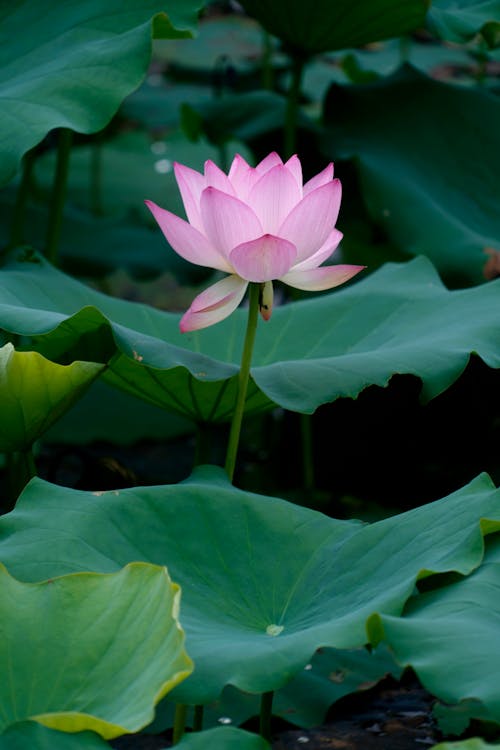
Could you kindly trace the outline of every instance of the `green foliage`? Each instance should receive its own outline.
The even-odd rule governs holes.
[[[430,750],[489,750],[493,748],[499,748],[500,745],[488,743],[479,738],[470,738],[470,739],[454,742],[444,742],[433,746]]]
[[[312,727],[322,723],[330,706],[346,695],[371,688],[381,679],[390,673],[398,678],[403,670],[395,661],[387,648],[382,645],[375,649],[342,650],[322,648],[315,653],[308,664],[286,685],[275,693],[273,701],[273,715],[300,727]],[[230,717],[234,725],[240,725],[260,713],[260,696],[243,692],[229,685],[223,691],[218,699],[204,707],[204,727],[219,726],[220,716]],[[157,706],[155,720],[149,731],[159,732],[173,725],[173,706],[168,697]]]
[[[180,750],[206,750],[211,747],[221,750],[270,750],[270,745],[262,737],[231,727],[226,727],[222,728],[217,728],[184,736],[178,745]]]
[[[114,571],[134,559],[166,566],[183,590],[182,617],[189,653],[196,665],[194,673],[171,694],[175,701],[191,704],[206,703],[216,699],[227,683],[249,692],[263,692],[283,687],[306,665],[318,647],[355,648],[367,643],[366,620],[375,612],[398,616],[413,592],[417,581],[432,574],[454,571],[467,575],[483,561],[483,535],[500,529],[497,494],[486,475],[440,501],[367,526],[352,521],[338,521],[278,499],[254,495],[231,487],[223,470],[205,466],[180,485],[151,488],[133,488],[118,492],[84,493],[33,480],[23,493],[14,512],[0,520],[0,557],[15,575],[24,581],[80,570]],[[276,551],[288,564],[277,564]],[[49,544],[52,551],[49,560],[44,552]],[[488,524],[479,524],[482,518],[492,519]]]
[[[323,168],[325,155],[334,159],[346,191],[339,226],[347,237],[336,257],[342,262],[367,263],[365,278],[343,290],[276,306],[271,320],[259,327],[246,410],[249,415],[279,407],[305,413],[341,397],[356,398],[367,385],[386,386],[395,373],[420,377],[424,401],[439,395],[460,377],[473,352],[492,368],[500,368],[500,281],[451,292],[443,286],[470,286],[484,281],[485,249],[495,260],[500,235],[498,182],[500,113],[494,63],[500,43],[499,0],[340,0],[241,0],[267,31],[263,36],[256,20],[210,8],[201,22],[200,44],[191,40],[202,0],[87,0],[71,4],[15,0],[0,10],[1,185],[12,179],[24,154],[59,127],[90,135],[104,128],[124,103],[118,118],[97,138],[75,138],[65,209],[62,188],[57,195],[63,219],[60,256],[66,270],[96,278],[119,268],[143,276],[169,273],[151,307],[103,295],[51,267],[27,247],[0,268],[0,329],[28,352],[0,349],[0,451],[24,451],[52,424],[52,440],[83,442],[106,439],[118,444],[187,433],[192,421],[165,418],[163,409],[199,422],[226,422],[232,417],[246,311],[241,310],[214,328],[181,336],[178,315],[161,311],[183,309],[197,292],[177,286],[207,281],[207,269],[191,267],[167,247],[142,204],[147,197],[180,215],[183,211],[172,169],[174,160],[198,169],[207,157],[225,168],[235,146],[251,162],[295,140],[306,171]],[[305,727],[320,722],[334,700],[408,664],[441,702],[435,713],[446,732],[462,731],[471,719],[500,723],[497,652],[500,582],[499,495],[485,475],[439,502],[369,525],[333,519],[277,499],[234,489],[219,468],[203,467],[181,485],[86,493],[33,480],[12,512],[0,521],[0,576],[0,703],[2,707],[0,750],[100,750],[108,738],[149,725],[160,700],[154,727],[169,725],[173,701],[207,704],[206,722],[213,725],[223,713],[240,722],[257,713],[261,693],[276,689],[274,712]],[[1,243],[45,248],[56,162],[49,137],[36,155],[31,181],[12,182],[0,199]],[[266,750],[266,741],[228,726],[182,737],[180,749]],[[494,746],[474,739],[438,745],[435,750],[482,750]],[[179,585],[171,583],[164,565],[183,588],[182,622],[196,670],[187,656],[178,619]],[[105,367],[105,373],[57,424],[53,424]],[[419,254],[428,257],[372,271],[388,259],[399,260]],[[421,43],[424,25],[438,38]],[[304,78],[289,80],[305,61]]]
[[[403,35],[423,25],[428,4],[427,0],[408,0],[404,3],[393,0],[338,0],[334,3],[329,0],[318,0],[313,4],[304,3],[303,0],[275,0],[271,3],[266,0],[242,0],[242,5],[249,13],[260,21],[267,30],[281,39],[294,50],[307,55],[325,51],[360,46],[383,39]]]
[[[500,0],[457,0],[433,0],[428,17],[428,22],[431,30],[442,38],[456,42],[463,42],[468,41],[480,33],[490,48],[500,47]]]
[[[104,365],[91,362],[74,362],[67,366],[58,365],[46,359],[37,352],[20,352],[15,350],[12,344],[9,343],[0,348],[0,411],[2,418],[0,429],[0,451],[11,452],[28,450],[36,440],[74,404],[104,369]]]
[[[328,122],[328,133],[323,143],[327,155],[354,159],[361,178],[364,197],[372,217],[404,254],[425,254],[431,259],[440,272],[456,284],[477,283],[484,279],[483,270],[487,257],[484,252],[487,247],[498,248],[500,191],[497,176],[500,169],[500,154],[497,144],[500,127],[500,100],[488,92],[461,88],[433,80],[407,66],[393,76],[368,85],[331,88],[325,104],[325,116]]]
[[[498,283],[454,292],[447,291],[428,262],[421,258],[409,264],[389,265],[347,289],[275,308],[272,319],[259,327],[246,412],[255,413],[277,404],[285,408],[308,413],[341,396],[356,397],[368,384],[386,385],[393,373],[412,373],[422,378],[424,399],[433,398],[450,386],[462,372],[474,351],[491,367],[500,367],[500,356],[496,345],[500,316],[493,313],[499,306]],[[178,316],[100,294],[42,263],[13,263],[0,271],[0,325],[7,331],[37,337],[37,348],[53,360],[90,359],[110,360],[104,379],[110,384],[167,409],[196,420],[217,421],[228,419],[232,412],[245,311],[239,311],[215,327],[184,336],[178,331]]]
[[[23,154],[42,140],[49,131],[57,127],[67,127],[82,133],[93,133],[103,128],[115,113],[122,100],[140,84],[150,60],[151,48],[152,18],[161,13],[155,31],[162,36],[191,36],[200,0],[170,0],[168,18],[165,13],[165,3],[158,0],[111,0],[104,5],[98,0],[86,0],[81,3],[63,6],[56,0],[48,0],[42,5],[36,0],[16,0],[3,6],[0,16],[2,30],[0,92],[3,115],[0,127],[1,158],[0,185],[8,182],[15,172]],[[36,34],[25,32],[36,28]]]
[[[5,568],[0,568],[2,640],[0,646],[0,661],[9,673],[1,686],[2,720],[0,726],[1,733],[19,721],[34,720],[50,728],[68,732],[93,731],[107,738],[138,730],[151,720],[155,703],[191,672],[193,666],[184,649],[184,635],[178,623],[179,587],[171,582],[164,568],[135,562],[113,575],[86,573],[59,577],[35,584],[22,583],[11,577]]]
[[[375,630],[383,629],[384,638],[390,645],[399,663],[411,665],[429,691],[447,704],[457,704],[466,700],[469,717],[500,723],[500,695],[498,689],[498,672],[500,668],[500,656],[492,644],[496,642],[500,612],[500,539],[496,535],[488,541],[484,559],[480,567],[461,581],[435,588],[412,599],[408,604],[401,619],[376,615]]]
[[[72,734],[51,729],[33,721],[23,721],[12,725],[0,736],[0,750],[40,750],[109,750],[109,745],[96,734],[88,731]]]

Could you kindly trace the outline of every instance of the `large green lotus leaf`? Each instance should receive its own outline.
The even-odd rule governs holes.
[[[165,568],[144,563],[132,563],[115,574],[82,573],[59,577],[35,584],[21,582],[12,577],[4,567],[0,567],[0,618],[2,633],[0,656],[4,677],[0,686],[2,711],[0,732],[22,720],[34,720],[50,728],[70,732],[91,730],[107,739],[138,730],[152,719],[155,703],[192,671],[192,664],[184,649],[184,634],[178,623],[180,589],[172,583]]]
[[[6,183],[13,175],[23,154],[42,140],[49,131],[57,127],[68,127],[78,132],[91,133],[102,129],[115,113],[122,100],[139,85],[147,69],[151,53],[152,18],[160,14],[156,31],[161,36],[190,37],[196,21],[196,13],[201,4],[199,0],[111,0],[105,4],[97,0],[62,5],[56,0],[48,0],[42,4],[35,0],[15,0],[2,4],[0,12],[1,37],[0,52],[0,100],[2,104],[2,116],[0,128],[1,157],[0,184]]]
[[[471,352],[475,352],[491,367],[500,367],[500,353],[497,343],[500,332],[500,281],[470,289],[451,292],[445,289],[427,259],[418,259],[408,264],[388,265],[349,288],[276,308],[269,323],[259,325],[247,406],[248,414],[276,405],[310,414],[320,405],[342,396],[356,397],[368,384],[386,385],[394,373],[413,373],[423,380],[423,398],[433,398],[452,384],[466,367]],[[233,408],[246,313],[241,309],[221,323],[200,332],[182,335],[178,329],[179,316],[100,294],[52,268],[46,261],[13,263],[0,271],[0,326],[7,331],[40,338],[36,347],[51,359],[83,359],[105,361],[112,357],[104,377],[108,382],[157,405],[198,420],[212,421],[229,419]]]
[[[491,48],[500,46],[500,0],[433,0],[427,20],[431,30],[442,38],[456,42],[464,42],[468,41],[480,33]]]
[[[484,281],[483,268],[486,262],[485,248],[499,249],[500,217],[497,207],[500,201],[500,188],[497,176],[500,170],[500,151],[497,147],[500,128],[500,99],[486,91],[455,86],[433,80],[406,66],[390,78],[361,86],[332,87],[326,101],[325,112],[329,131],[322,144],[329,155],[355,159],[360,175],[367,205],[373,219],[382,226],[391,240],[404,252],[411,255],[424,254],[431,258],[438,270],[456,284],[462,285]]]
[[[232,727],[221,727],[184,735],[178,744],[179,750],[207,750],[211,748],[219,750],[271,750],[268,742],[258,735],[254,734]]]
[[[242,0],[241,3],[247,12],[259,20],[266,29],[285,42],[293,49],[303,53],[310,54],[331,50],[360,46],[383,39],[402,35],[415,29],[423,24],[428,4],[427,0],[408,0],[403,3],[393,0],[338,0],[334,3],[329,0],[317,0],[312,4],[305,3],[301,0]]]
[[[373,612],[399,615],[418,578],[453,570],[466,575],[482,561],[484,535],[500,528],[499,494],[485,475],[445,499],[371,525],[335,520],[279,499],[255,495],[233,488],[222,469],[202,466],[188,481],[177,485],[91,493],[62,488],[37,479],[30,481],[14,511],[0,520],[0,558],[19,579],[30,580],[80,570],[114,571],[131,560],[141,559],[166,566],[183,589],[182,624],[186,631],[187,648],[196,665],[193,675],[171,693],[174,700],[195,705],[215,700],[227,683],[242,690],[258,693],[281,688],[303,669],[318,647],[357,648],[368,642],[364,623]]]
[[[0,750],[38,750],[109,750],[109,744],[96,734],[88,731],[71,734],[50,729],[34,721],[22,721],[9,727],[0,737]]]
[[[483,563],[469,577],[421,594],[411,600],[400,618],[376,614],[368,623],[372,639],[382,636],[389,644],[399,662],[405,665],[411,665],[426,688],[447,704],[458,704],[466,701],[469,718],[476,718],[500,723],[500,687],[498,681],[500,666],[500,654],[497,647],[500,616],[500,540],[497,534],[489,540]]]
[[[0,451],[5,452],[25,451],[81,397],[85,391],[104,369],[105,365],[97,363],[76,361],[69,365],[60,365],[50,361],[35,351],[24,352],[16,351],[11,343],[6,343],[0,350],[0,412],[2,416],[0,424]]]

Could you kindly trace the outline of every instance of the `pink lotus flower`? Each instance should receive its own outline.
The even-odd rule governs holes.
[[[271,153],[253,169],[240,155],[236,155],[227,176],[211,161],[206,161],[204,175],[183,165],[175,164],[175,173],[188,219],[184,220],[150,201],[146,201],[168,242],[179,255],[192,263],[220,270],[229,274],[197,296],[181,320],[180,329],[184,332],[205,328],[224,319],[235,310],[243,298],[249,282],[261,282],[261,315],[268,320],[272,310],[272,281],[277,279],[300,290],[321,291],[340,285],[362,270],[364,266],[345,265],[319,266],[337,247],[343,235],[335,227],[341,200],[341,185],[339,179],[333,179],[333,165],[329,164],[325,169],[303,185],[301,164],[297,156],[292,156],[284,165],[277,153]]]

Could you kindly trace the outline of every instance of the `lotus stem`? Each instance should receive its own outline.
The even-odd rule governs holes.
[[[193,730],[195,732],[202,731],[203,727],[204,709],[204,705],[197,705],[194,707]]]
[[[305,414],[300,414],[301,439],[302,447],[303,483],[304,490],[313,491],[315,484],[314,468],[313,451],[312,422],[312,415]]]
[[[262,35],[262,48],[263,52],[262,59],[262,72],[261,74],[262,88],[271,91],[273,88],[273,79],[272,56],[273,46],[271,36],[267,31],[263,30]]]
[[[305,59],[297,55],[292,55],[292,79],[290,87],[288,91],[284,128],[284,154],[285,160],[289,158],[296,152],[297,132],[297,126],[301,83],[305,64]]]
[[[13,211],[10,233],[9,247],[17,247],[25,241],[24,231],[26,208],[29,195],[33,170],[36,154],[36,149],[32,149],[25,154],[23,161],[21,181],[18,188],[15,205]]]
[[[32,448],[29,448],[24,451],[14,452],[7,455],[8,498],[8,506],[7,510],[13,509],[19,496],[27,484],[33,477],[37,475],[37,471]]]
[[[173,732],[173,745],[177,744],[185,733],[186,720],[187,716],[187,710],[188,708],[186,704],[176,704],[175,709]]]
[[[102,153],[101,138],[97,135],[91,144],[90,159],[90,190],[89,201],[91,213],[95,216],[98,217],[103,215],[102,190]]]
[[[62,128],[59,132],[56,169],[51,199],[46,239],[46,255],[50,262],[57,265],[60,238],[64,205],[66,197],[67,180],[69,165],[69,160],[72,142],[72,131],[67,128]]]
[[[249,283],[249,303],[247,325],[238,379],[238,389],[236,403],[232,420],[226,456],[225,468],[231,482],[233,481],[239,442],[249,380],[251,362],[257,326],[258,318],[261,283]]]
[[[271,741],[271,729],[272,707],[274,695],[274,691],[270,691],[262,694],[261,698],[260,717],[259,732],[262,737],[269,742]]]
[[[211,463],[212,448],[211,435],[208,425],[205,423],[198,423],[196,427],[194,453],[194,457],[193,462],[194,466]]]

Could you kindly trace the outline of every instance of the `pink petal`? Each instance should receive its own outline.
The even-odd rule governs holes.
[[[263,231],[260,222],[255,214],[249,206],[240,200],[216,189],[209,187],[204,190],[201,197],[201,214],[206,235],[212,244],[221,254],[228,258],[231,251],[238,245],[262,235]]]
[[[365,266],[345,265],[340,265],[328,266],[305,271],[291,271],[280,278],[281,281],[295,288],[307,291],[321,291],[341,285],[350,279],[366,267]]]
[[[335,226],[339,211],[341,199],[341,185],[338,179],[330,182],[314,190],[307,195],[295,206],[287,217],[278,231],[278,235],[292,242],[298,248],[297,262],[307,259],[320,249]]]
[[[145,202],[159,225],[165,237],[175,251],[182,257],[192,263],[203,266],[215,268],[224,271],[232,270],[227,262],[213,247],[205,236],[187,222],[174,214],[158,206],[154,202],[146,200]]]
[[[238,154],[236,154],[231,165],[228,176],[236,194],[241,199],[245,201],[253,185],[260,175],[247,163],[245,159]]]
[[[296,249],[293,244],[278,237],[267,234],[254,240],[240,244],[231,253],[229,258],[239,276],[248,281],[257,282],[266,282],[280,277],[288,272],[296,258]]]
[[[283,164],[282,160],[276,152],[271,152],[268,156],[263,159],[254,169],[261,175],[273,168],[275,166]]]
[[[329,163],[327,167],[315,176],[308,181],[304,186],[303,190],[304,196],[319,187],[327,183],[332,181],[334,172],[334,168],[333,163]]]
[[[343,233],[336,229],[333,229],[325,242],[318,251],[305,260],[293,266],[292,271],[302,271],[316,268],[333,254],[343,237]]]
[[[192,169],[181,164],[175,163],[174,170],[178,186],[180,191],[187,217],[191,225],[203,232],[199,206],[201,193],[206,186],[206,181],[203,175]]]
[[[295,179],[299,188],[302,198],[302,192],[303,180],[302,169],[300,161],[297,155],[293,155],[285,164],[285,167],[288,169]]]
[[[266,172],[253,187],[248,197],[248,203],[255,212],[261,222],[264,232],[271,234],[277,234],[280,227],[284,220],[301,199],[301,194],[295,179],[287,168],[282,165],[278,165]]]
[[[213,161],[207,160],[205,163],[205,169],[206,187],[214,187],[221,191],[232,195],[236,194],[228,177]]]
[[[230,275],[211,286],[198,295],[180,321],[180,329],[182,333],[201,329],[212,325],[222,320],[228,316],[236,309],[243,298],[247,287],[247,282],[235,275]]]

